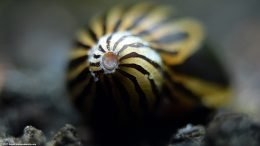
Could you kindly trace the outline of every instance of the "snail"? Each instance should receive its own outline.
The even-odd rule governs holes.
[[[210,61],[200,58],[197,54],[201,49],[206,47],[205,42],[205,32],[204,28],[200,22],[190,17],[179,17],[174,10],[166,6],[160,6],[148,3],[142,3],[126,7],[124,6],[117,6],[109,10],[105,14],[93,18],[87,27],[82,28],[79,32],[73,49],[71,50],[67,76],[67,82],[69,94],[76,107],[85,114],[93,118],[106,117],[102,119],[114,119],[132,117],[141,117],[158,111],[165,98],[170,99],[171,106],[185,110],[191,110],[194,106],[200,105],[209,108],[217,108],[225,104],[229,101],[230,89],[229,84],[222,70],[214,66],[208,66],[214,69],[204,68],[203,64],[208,64]],[[215,76],[211,78],[211,74],[218,74]]]

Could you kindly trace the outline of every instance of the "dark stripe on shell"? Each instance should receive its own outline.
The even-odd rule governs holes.
[[[100,55],[95,54],[92,56],[96,59],[100,58],[102,56]]]
[[[150,72],[145,69],[141,66],[137,64],[121,64],[118,66],[121,66],[133,68],[137,70],[143,74],[146,75],[148,75],[149,77],[150,73]],[[151,89],[154,94],[156,98],[156,104],[160,104],[158,102],[159,92],[158,88],[155,83],[154,80],[155,79],[152,79],[148,78],[149,82],[150,82],[151,86],[152,89]]]
[[[92,89],[94,86],[94,81],[93,77],[91,77],[89,82],[85,87],[83,91],[76,97],[73,98],[75,98],[75,102],[74,100],[76,106],[79,108],[81,108],[81,110],[85,110],[83,109],[85,106],[87,98],[91,98],[89,97],[88,96],[91,90],[94,90]]]
[[[151,5],[147,10],[148,11],[141,13],[144,15],[137,16],[135,20],[132,24],[133,25],[131,25],[127,28],[126,29],[126,30],[130,30],[135,28],[136,26],[141,25],[143,24],[140,24],[145,17],[153,10],[154,10],[155,6]]]
[[[113,32],[117,32],[117,31],[120,26],[122,22],[122,19],[119,19],[116,23],[114,28],[113,31]]]
[[[110,43],[113,36],[113,34],[112,34],[107,38],[106,43],[108,51],[110,51]]]
[[[93,73],[98,75],[98,76],[104,73],[104,70],[100,69],[102,70],[94,71],[93,72]]]
[[[105,13],[102,18],[102,23],[103,35],[105,35],[107,30],[107,13]]]
[[[73,68],[78,66],[83,63],[86,63],[88,56],[87,55],[83,55],[83,56],[78,57],[74,59],[70,60],[68,67],[69,69],[73,69]]]
[[[166,80],[170,81],[174,89],[178,90],[180,92],[190,99],[196,102],[200,102],[201,100],[199,96],[195,94],[190,90],[188,89],[183,85],[181,83],[174,80],[173,80],[167,72],[164,72],[164,73]]]
[[[98,42],[98,38],[95,32],[90,28],[88,28],[88,33],[89,31],[90,36],[94,42]]]
[[[81,72],[80,72],[76,77],[71,80],[69,80],[68,87],[74,88],[74,86],[78,86],[76,85],[86,79],[87,76],[90,76],[89,69],[90,68],[86,68]]]
[[[137,57],[138,58],[140,58],[148,62],[156,68],[159,69],[161,69],[161,66],[155,62],[151,60],[145,56],[139,54],[135,52],[132,52],[120,58],[119,61],[121,61],[125,59]]]
[[[157,85],[155,83],[154,79],[149,79],[149,80],[151,84],[152,90],[156,98],[154,105],[151,106],[156,107],[158,107],[160,102],[160,97],[159,99],[160,95]]]
[[[122,18],[126,17],[124,16],[126,13],[132,6],[127,6],[123,9],[125,10],[122,12],[121,18],[119,18],[119,21],[118,19],[113,30],[113,32],[117,32],[122,23]]]
[[[138,94],[140,98],[140,105],[143,110],[146,111],[148,110],[148,107],[145,94],[140,86],[137,81],[136,77],[122,70],[118,69],[118,72],[122,74],[124,76],[131,80],[134,85],[135,89],[135,90]]]
[[[118,89],[119,93],[120,96],[125,104],[126,108],[127,115],[128,114],[130,114],[130,116],[133,112],[133,108],[135,107],[131,107],[130,104],[131,97],[130,96],[128,93],[128,91],[123,84],[120,79],[116,78],[116,77],[111,75],[112,80],[114,81],[114,85],[117,86],[114,88]]]
[[[176,49],[176,51],[172,51],[164,49],[158,48],[154,48],[157,52],[162,53],[164,53],[170,55],[177,55],[179,53]]]
[[[136,34],[137,35],[141,37],[147,35],[149,35],[154,32],[160,28],[164,27],[164,25],[168,24],[166,23],[171,23],[173,20],[178,21],[178,19],[180,19],[183,17],[179,17],[181,16],[175,14],[175,15],[170,16],[166,18],[164,18],[166,19],[158,23],[154,24],[148,28],[145,28],[145,29],[141,31]]]
[[[101,45],[97,46],[99,47],[99,51],[103,52],[104,54],[106,52],[102,46]]]
[[[92,47],[88,45],[83,43],[84,42],[76,41],[74,45],[75,47],[75,49],[82,48],[86,49],[87,50],[91,48]]]
[[[118,54],[119,56],[121,52],[122,52],[129,47],[139,48],[142,47],[148,47],[146,46],[142,43],[138,42],[139,43],[135,43],[127,44],[123,46],[122,45],[122,49],[121,47],[119,51],[118,50]]]
[[[100,66],[100,62],[98,62],[94,63],[90,62],[90,66],[94,66],[99,67]]]
[[[114,43],[113,47],[113,51],[117,48],[118,44],[124,40],[126,38],[130,36],[133,36],[131,35],[125,35],[121,37]]]
[[[222,65],[217,59],[218,59],[214,54],[213,49],[207,44],[203,44],[203,45],[200,49],[193,53],[193,55],[188,58],[182,64],[178,65],[171,66],[170,69],[177,73],[196,78],[209,82],[215,83],[223,86],[227,86],[230,84],[228,78],[228,73]]]
[[[172,34],[168,34],[156,40],[151,40],[150,42],[162,44],[172,43],[181,41],[186,40],[189,36],[190,35],[186,32],[180,32],[178,33]]]

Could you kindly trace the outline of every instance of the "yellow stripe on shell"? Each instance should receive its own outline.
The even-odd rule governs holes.
[[[83,110],[91,116],[92,112],[90,111],[93,109],[93,105],[96,92],[97,88],[96,90],[97,87],[95,83],[93,83],[93,86],[92,84],[90,92],[88,92],[85,98],[86,100],[84,105],[85,105]]]
[[[102,70],[102,68],[100,67],[95,66],[91,66],[90,68],[90,72],[91,70],[93,72]]]
[[[121,18],[124,11],[123,7],[121,6],[116,6],[116,7],[112,9],[108,12],[107,19],[107,33],[109,33],[113,32],[114,28],[115,28],[116,24]]]
[[[135,77],[140,87],[144,93],[146,97],[146,101],[148,101],[149,105],[148,103],[148,108],[151,109],[152,109],[152,106],[153,108],[156,100],[155,94],[154,96],[151,85],[149,80],[147,76],[143,74],[139,71],[135,69],[127,67],[120,67],[120,69],[130,74]]]
[[[86,31],[82,29],[83,30],[81,30],[77,33],[77,37],[78,41],[85,45],[91,46],[91,47],[97,43],[91,38],[90,34],[86,32]]]
[[[179,105],[180,105],[187,108],[187,110],[192,108],[196,106],[199,103],[197,102],[193,100],[192,100],[183,93],[179,91],[177,91],[173,84],[168,80],[165,80],[165,84],[170,90],[171,95],[170,95],[171,97],[169,98],[174,98],[172,97],[177,98],[172,100],[177,100],[178,104]]]
[[[115,52],[119,52],[121,48],[125,45],[127,45],[130,44],[128,45],[135,43],[144,43],[145,45],[145,42],[142,42],[144,41],[137,37],[131,37],[131,39],[125,39],[119,43],[117,47],[115,48]],[[122,51],[120,55],[120,56],[124,56],[123,55],[122,53],[125,51]],[[114,45],[114,41],[113,44],[111,45]],[[130,48],[129,46],[128,48]]]
[[[96,35],[98,39],[99,38],[103,36],[103,26],[102,26],[104,22],[103,21],[101,16],[95,16],[97,17],[93,17],[93,20],[92,18],[90,25],[90,29],[91,27],[93,31]],[[104,25],[106,25],[105,23]]]
[[[79,75],[82,71],[88,67],[89,67],[89,65],[86,61],[85,63],[82,63],[78,66],[70,70],[69,71],[67,78],[69,80],[71,80],[75,78],[75,76],[76,78],[78,74]]]
[[[120,58],[128,54],[133,53],[133,52],[138,54],[141,55],[142,55],[148,58],[152,61],[156,63],[161,66],[162,64],[161,60],[157,60],[160,59],[158,55],[158,58],[153,58],[150,56],[148,56],[152,53],[149,51],[153,51],[154,50],[149,50],[152,48],[143,47],[137,48],[133,47],[129,47],[127,48],[123,51],[121,52],[119,58]],[[155,51],[154,54],[156,53]]]
[[[119,82],[121,82],[121,83],[127,91],[129,96],[130,96],[131,100],[130,98],[130,104],[129,102],[132,111],[136,113],[140,113],[141,115],[140,109],[140,105],[139,96],[135,89],[133,82],[129,79],[121,74],[117,72],[115,72],[115,75]]]
[[[181,64],[199,48],[201,44],[204,39],[204,31],[202,26],[198,21],[190,19],[183,19],[178,21],[177,21],[172,25],[172,29],[177,30],[175,31],[181,32],[179,31],[187,32],[188,36],[184,41],[169,43],[165,44],[151,43],[150,45],[154,48],[159,48],[166,51],[171,52],[176,52],[177,50],[177,55],[172,56],[172,54],[165,53],[161,53],[162,58],[167,64],[172,65]],[[163,36],[160,34],[156,34],[155,32],[154,36]],[[173,31],[169,30],[167,31],[171,32]],[[168,34],[163,34],[165,35],[169,34],[167,33]]]
[[[176,108],[178,108],[182,107],[183,108],[187,108],[187,110],[189,110],[193,108],[197,105],[198,105],[198,101],[194,100],[192,100],[189,96],[182,92],[177,90],[176,89],[175,85],[172,80],[173,80],[172,75],[173,75],[171,70],[168,70],[170,69],[166,66],[163,66],[163,70],[164,70],[166,75],[167,73],[170,78],[165,79],[164,82],[165,85],[168,89],[169,87],[170,94],[171,94],[169,98],[173,100],[177,100],[178,104],[174,106],[180,106]]]
[[[77,49],[72,49],[74,50],[70,52],[70,59],[73,60],[77,58],[79,58],[88,54],[88,50],[87,50],[84,48],[75,48]]]
[[[161,88],[162,84],[162,80],[163,80],[161,72],[157,69],[152,66],[149,62],[143,60],[143,59],[136,57],[130,57],[132,58],[125,59],[120,62],[120,64],[135,64],[140,66],[145,69],[145,70],[149,72],[150,75],[149,78],[153,79],[159,91]]]
[[[148,11],[152,6],[154,6],[148,3],[143,3],[136,5],[131,8],[124,14],[122,18],[122,22],[120,26],[119,31],[125,31],[128,27],[132,25],[138,17],[139,16],[141,16],[147,13],[147,9]]]
[[[177,81],[182,83],[186,87],[201,98],[203,105],[213,108],[221,107],[225,106],[230,102],[231,92],[230,88],[219,85],[215,83],[204,81],[200,79],[183,75],[174,73],[172,76],[173,79]]]
[[[72,97],[72,100],[75,100],[76,97],[79,96],[79,95],[89,83],[91,76],[89,75],[88,74],[87,79],[84,80],[79,83],[73,87],[73,88],[70,93]]]
[[[108,75],[108,79],[110,83],[109,85],[111,85],[111,88],[108,89],[113,91],[111,91],[113,96],[114,100],[118,106],[118,110],[120,115],[119,117],[123,119],[120,120],[126,120],[126,114],[125,116],[126,111],[126,107],[125,104],[120,96],[120,93],[118,91],[119,89],[116,90],[115,82],[112,80],[111,76],[109,77]]]
[[[133,34],[137,34],[142,31],[146,30],[153,27],[154,26],[167,19],[168,19],[171,10],[169,9],[171,8],[164,6],[166,7],[157,7],[151,12],[146,16],[145,17],[136,28],[135,28],[131,30],[130,30]]]

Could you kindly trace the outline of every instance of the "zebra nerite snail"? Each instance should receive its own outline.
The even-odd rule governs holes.
[[[208,108],[216,108],[227,102],[229,93],[229,87],[222,71],[210,66],[215,71],[212,71],[203,65],[211,62],[201,58],[196,55],[201,49],[205,47],[204,42],[205,38],[203,26],[197,21],[191,18],[182,18],[173,13],[172,15],[168,7],[154,5],[145,3],[127,7],[119,6],[112,9],[103,15],[94,18],[91,22],[89,26],[80,30],[74,47],[71,52],[67,78],[69,92],[72,100],[79,109],[88,116],[93,118],[102,116],[114,119],[125,117],[138,117],[158,111],[162,102],[166,98],[170,99],[171,106],[182,107],[187,111],[198,105],[204,106]],[[218,74],[215,76],[211,78],[211,74]]]

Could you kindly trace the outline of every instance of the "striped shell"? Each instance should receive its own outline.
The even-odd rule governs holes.
[[[197,77],[189,73],[186,74],[178,71],[179,66],[184,65],[199,49],[203,47],[204,36],[204,32],[203,28],[199,22],[190,18],[179,18],[167,7],[144,3],[128,7],[119,6],[110,10],[105,14],[94,18],[91,22],[88,27],[84,28],[79,31],[75,47],[71,52],[67,79],[69,92],[72,100],[81,111],[91,113],[106,115],[105,113],[118,113],[122,115],[135,115],[155,111],[158,107],[164,98],[170,98],[174,106],[182,106],[189,108],[198,105],[203,105],[207,107],[217,107],[227,102],[228,92],[227,84],[220,84],[216,82]]]

